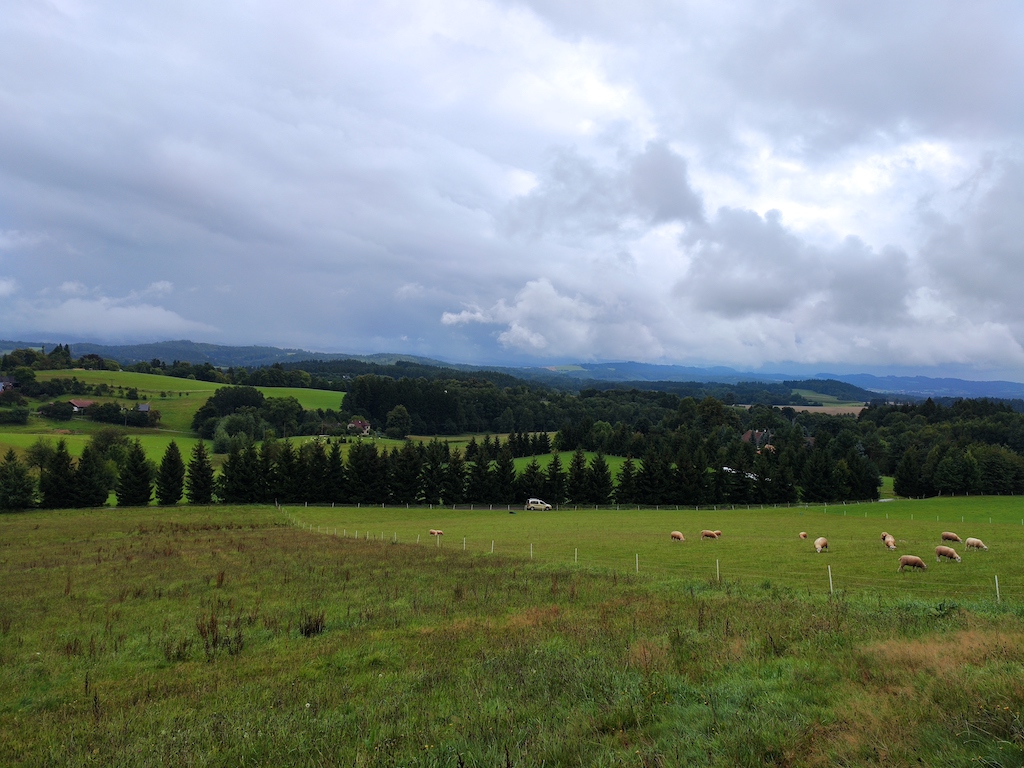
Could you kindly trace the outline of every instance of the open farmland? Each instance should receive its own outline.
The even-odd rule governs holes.
[[[922,599],[995,600],[995,576],[999,576],[1002,597],[1024,603],[1024,497],[979,497],[891,502],[830,507],[757,508],[645,509],[564,509],[552,512],[506,512],[506,507],[466,509],[340,508],[296,508],[289,511],[297,523],[340,534],[390,538],[403,542],[426,542],[428,528],[439,528],[446,532],[440,547],[461,549],[466,538],[466,551],[490,553],[492,540],[496,554],[528,558],[551,565],[577,564],[622,572],[639,570],[661,579],[722,579],[771,584],[808,593],[828,593],[828,569],[831,565],[834,589],[850,592],[889,593],[893,590]],[[982,539],[991,549],[987,552],[966,552],[961,544],[953,544],[963,557],[962,563],[935,563],[934,551],[945,529]],[[901,554],[917,554],[930,564],[927,573],[895,573]],[[881,546],[880,533],[884,530],[896,536],[898,547],[894,553]],[[811,544],[818,535],[828,537],[830,549],[818,555]],[[701,529],[723,530],[721,540],[700,541]],[[687,539],[682,544],[668,540],[670,530],[680,530]],[[797,538],[801,530],[809,534],[807,541]]]
[[[0,516],[0,761],[6,765],[196,765],[229,764],[374,765],[1020,765],[1024,758],[1024,591],[1024,530],[1016,520],[1021,500],[1004,498],[874,504],[835,510],[571,511],[509,515],[503,511],[233,507],[37,512]],[[899,551],[932,546],[944,527],[985,538],[991,549],[923,573],[895,574],[894,558],[876,539],[883,525],[901,540]],[[834,551],[819,556],[795,537],[798,528],[830,536]],[[692,534],[705,525],[723,529],[723,540],[700,544]],[[825,564],[836,572],[837,594],[828,597]],[[985,585],[999,571],[1003,603]],[[684,544],[668,542],[672,526],[688,533]],[[445,528],[440,546],[425,534],[429,527]],[[349,537],[323,533],[336,523]]]

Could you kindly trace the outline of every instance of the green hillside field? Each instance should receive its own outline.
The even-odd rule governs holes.
[[[963,498],[780,510],[490,512],[457,510],[244,507],[38,511],[0,516],[0,765],[22,765],[609,765],[663,766],[1020,765],[1024,762],[1024,499]],[[936,564],[929,554],[946,528],[985,539],[989,551],[964,553],[963,562]],[[899,553],[918,553],[929,563],[925,572],[896,573]],[[830,537],[830,551],[818,555],[798,531]],[[723,539],[701,543],[694,535],[703,527],[721,528]],[[896,554],[881,547],[881,529],[898,537]],[[685,531],[686,542],[671,542],[672,529]]]

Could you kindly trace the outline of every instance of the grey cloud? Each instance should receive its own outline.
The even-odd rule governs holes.
[[[1024,210],[1024,165],[1017,160],[1002,163],[994,180],[985,191],[969,199],[964,217],[952,220],[933,211],[927,218],[931,225],[931,232],[921,251],[921,255],[935,283],[949,300],[960,305],[971,314],[1024,326],[1024,306],[1021,302],[1020,286],[1024,284]]]
[[[848,238],[838,247],[830,249],[812,246],[785,226],[778,211],[770,211],[764,218],[749,210],[721,209],[709,225],[689,231],[684,239],[692,260],[686,275],[675,285],[674,293],[699,309],[724,317],[738,318],[759,315],[793,317],[801,307],[818,320],[865,328],[907,319],[907,294],[910,288],[908,255],[892,247],[875,252],[856,238]]]
[[[728,317],[785,312],[805,300],[808,293],[819,280],[821,266],[812,249],[782,225],[779,213],[772,210],[763,218],[751,210],[720,209],[711,225],[689,232],[685,240],[690,250],[692,261],[686,276],[675,285],[675,294],[687,298],[699,309]]]
[[[689,184],[686,161],[662,142],[650,142],[640,154],[628,155],[613,168],[602,168],[577,153],[567,150],[558,152],[550,169],[535,190],[511,203],[504,215],[505,231],[536,236],[549,231],[583,234],[616,232],[635,218],[652,225],[673,221],[685,223],[698,222],[703,219],[702,200]]]
[[[1013,292],[1022,279],[1022,170],[999,160],[973,176],[965,169],[982,157],[1004,158],[1022,135],[1022,6],[1001,1],[976,7],[942,0],[904,4],[782,2],[536,2],[308,3],[120,5],[104,0],[86,4],[15,1],[5,6],[0,46],[0,307],[50,333],[205,335],[211,341],[278,344],[358,352],[394,350],[467,360],[636,357],[727,362],[826,359],[855,334],[861,359],[899,359],[913,348],[926,360],[1014,357],[1011,334],[1024,325]]]

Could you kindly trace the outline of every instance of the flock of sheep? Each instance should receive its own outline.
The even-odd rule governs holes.
[[[967,549],[982,550],[988,551],[988,547],[979,538],[969,537],[964,541],[955,533],[946,531],[941,533],[941,541],[946,542],[952,542],[963,543]],[[927,566],[921,557],[913,555],[901,555],[897,572],[902,572],[906,567],[925,570]],[[940,562],[944,558],[961,562],[961,556],[951,547],[944,544],[935,547],[936,561]],[[883,531],[881,537],[884,546],[890,550],[896,550],[896,539],[890,533]],[[828,551],[829,543],[827,538],[819,537],[814,540],[813,545],[817,553]],[[719,539],[722,535],[722,531],[701,530],[700,539]],[[673,541],[686,541],[681,531],[672,531],[669,538]],[[808,539],[807,532],[802,531],[797,535],[801,539]]]

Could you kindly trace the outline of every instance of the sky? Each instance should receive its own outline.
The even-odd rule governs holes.
[[[622,360],[734,367],[745,370],[904,372],[1024,381],[1024,6],[1014,1],[687,2],[683,0],[482,0],[124,3],[77,0],[0,0],[0,304],[4,338],[124,343],[175,339],[353,353],[402,352],[461,362],[544,365]]]

